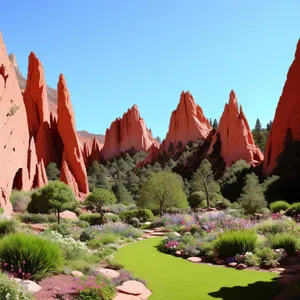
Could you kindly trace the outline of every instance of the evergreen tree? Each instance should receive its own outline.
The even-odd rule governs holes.
[[[123,183],[118,181],[113,185],[112,189],[113,193],[114,193],[118,203],[128,204],[133,202],[133,198],[129,191],[126,188],[123,184]]]
[[[218,123],[217,119],[214,119],[212,126],[213,129],[217,130],[218,126]]]
[[[270,121],[268,124],[267,122],[266,129],[268,132],[271,130],[272,124],[274,122]]]
[[[255,127],[252,131],[253,138],[256,144],[261,150],[262,151],[266,150],[265,149],[267,138],[266,133],[268,132],[264,129],[262,129],[262,127],[261,123],[259,119],[257,119],[256,122]]]
[[[239,203],[244,210],[246,214],[253,214],[260,211],[261,209],[266,207],[267,205],[264,194],[264,187],[260,184],[257,176],[253,173],[246,175],[243,189],[240,197],[238,200]]]
[[[55,162],[51,162],[51,164],[50,162],[46,168],[46,172],[48,179],[49,180],[53,181],[61,179],[60,178],[60,171],[57,166]]]

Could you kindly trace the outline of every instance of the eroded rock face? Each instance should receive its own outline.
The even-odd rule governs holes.
[[[229,167],[238,160],[242,159],[255,167],[263,161],[264,157],[259,148],[255,145],[250,128],[241,106],[239,110],[237,99],[234,91],[231,91],[229,101],[229,103],[225,105],[224,111],[220,119],[219,125],[211,143],[208,154],[212,153],[215,147],[219,148],[220,153],[226,163],[226,167]]]
[[[122,118],[118,118],[111,124],[110,128],[106,130],[105,140],[103,148],[101,152],[101,156],[104,161],[108,160],[119,155],[124,152],[134,149],[137,151],[148,151],[152,144],[159,145],[157,141],[152,136],[151,130],[148,130],[143,119],[140,116],[138,109],[139,108],[135,105],[125,113]]]
[[[58,131],[64,146],[61,170],[61,180],[72,187],[75,194],[78,197],[88,193],[88,183],[85,165],[79,142],[77,137],[75,119],[72,105],[69,92],[66,85],[66,82],[63,75],[60,75],[58,85],[58,114],[57,125]]]
[[[277,158],[284,149],[284,143],[289,131],[289,138],[293,140],[300,140],[300,41],[299,39],[294,60],[288,71],[287,78],[280,98],[277,107],[274,119],[267,143],[265,153],[265,158],[263,170],[266,175],[270,174],[277,164]]]
[[[101,150],[103,147],[96,139],[95,137],[92,144],[92,146],[89,157],[89,164],[91,164],[95,161],[96,161],[100,162],[101,156]]]
[[[198,139],[202,140],[206,139],[212,129],[208,121],[204,115],[203,111],[201,107],[195,103],[193,96],[188,92],[183,91],[181,94],[179,103],[176,109],[172,113],[169,126],[169,129],[165,139],[162,143],[161,148],[161,152],[165,151],[167,154],[168,152],[171,142],[175,151],[180,151],[186,146],[188,142],[192,141],[196,141]]]
[[[22,185],[22,173],[26,174],[27,170],[27,157],[29,146],[29,137],[26,110],[23,102],[23,98],[20,90],[14,69],[8,57],[1,33],[0,34],[0,171],[0,204],[8,214],[12,211],[12,207],[9,198],[16,174],[18,174],[16,181]]]
[[[38,161],[39,163],[42,159],[46,166],[51,162],[55,162],[59,165],[59,160],[56,153],[55,148],[53,144],[50,127],[50,118],[47,95],[47,87],[45,79],[43,67],[41,63],[32,51],[29,56],[28,75],[27,74],[26,88],[24,92],[24,101],[27,113],[28,126],[30,137],[34,138],[36,145],[36,150]]]

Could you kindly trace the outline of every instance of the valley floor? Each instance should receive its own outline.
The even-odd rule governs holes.
[[[124,265],[124,267],[138,277],[146,281],[148,288],[152,290],[153,294],[148,298],[151,300],[203,300],[212,299],[235,300],[270,300],[279,293],[280,288],[276,282],[276,276],[274,273],[253,271],[251,270],[240,271],[232,269],[201,264],[195,264],[179,258],[159,252],[156,248],[162,238],[156,237],[127,245],[119,249],[115,254],[115,260]]]

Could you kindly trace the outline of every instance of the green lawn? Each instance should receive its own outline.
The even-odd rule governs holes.
[[[200,300],[213,299],[236,300],[268,300],[273,298],[278,293],[279,288],[275,280],[276,275],[268,272],[262,272],[246,270],[242,271],[221,267],[190,263],[186,260],[165,254],[159,252],[156,247],[161,238],[152,238],[150,239],[130,244],[118,250],[115,254],[115,260],[123,265],[125,269],[132,272],[138,278],[144,279],[153,293],[149,299],[154,300]]]

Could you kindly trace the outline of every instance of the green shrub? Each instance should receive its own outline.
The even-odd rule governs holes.
[[[275,213],[282,211],[285,211],[290,208],[290,204],[285,201],[275,201],[270,204],[270,210]]]
[[[1,216],[4,212],[4,210],[1,206],[0,208],[0,214]]]
[[[105,219],[110,222],[119,222],[120,220],[120,218],[116,214],[108,212],[109,213],[105,213],[104,216]]]
[[[135,218],[131,218],[129,221],[129,224],[136,228],[139,228],[140,226],[140,220],[139,219],[134,217]]]
[[[242,230],[238,231],[228,231],[223,233],[215,240],[214,244],[215,248],[221,257],[226,258],[235,256],[237,254],[242,254],[248,252],[252,252],[255,248],[257,240],[257,235],[255,232],[248,230]]]
[[[141,222],[145,222],[152,221],[154,218],[154,216],[151,210],[147,209],[138,209],[134,210],[130,210],[121,212],[119,216],[124,222],[129,223],[130,219],[134,218],[138,218]]]
[[[261,262],[261,265],[265,267],[274,267],[278,266],[278,264],[279,254],[278,254],[271,249],[266,247],[265,248],[256,250],[256,254],[259,258]]]
[[[12,203],[13,209],[16,212],[22,212],[22,213],[26,211],[29,203],[31,199],[31,196],[32,192],[25,191],[13,190],[10,197],[10,202]]]
[[[102,236],[102,234],[98,236],[98,237],[100,241],[103,245],[110,244],[111,244],[117,241],[118,237],[115,234],[111,233],[106,233],[104,234]]]
[[[120,270],[124,268],[122,264],[119,263],[110,258],[108,259],[106,259],[106,261],[108,265],[109,268],[115,270]]]
[[[0,299],[13,300],[33,300],[33,297],[22,288],[16,281],[12,280],[6,275],[2,273],[0,273]]]
[[[34,235],[30,235],[22,233],[15,233],[3,237],[0,241],[0,260],[2,264],[6,264],[9,269],[13,268],[15,270],[21,270],[21,272],[13,275],[16,276],[24,273],[25,278],[40,279],[48,275],[61,270],[63,262],[63,253],[58,246],[42,237]]]
[[[87,279],[81,280],[81,283],[78,291],[78,295],[74,298],[77,300],[108,300],[113,299],[114,295],[116,294],[116,290],[114,286],[107,280],[105,279],[101,276],[97,276],[96,280],[92,277],[88,277]]]
[[[264,235],[271,234],[275,234],[287,231],[291,228],[295,226],[296,224],[294,221],[290,220],[275,220],[269,219],[259,223],[254,227],[257,232]]]
[[[299,244],[298,242],[298,238],[292,234],[290,233],[280,233],[270,237],[271,244],[273,249],[277,249],[281,248],[285,249],[289,256],[295,253],[295,250],[297,250]]]
[[[55,223],[57,220],[55,216],[53,215],[44,214],[40,214],[24,213],[19,216],[22,223],[32,223],[34,224],[39,223]]]
[[[11,219],[10,220],[6,219],[0,219],[0,235],[3,235],[16,232],[16,229],[17,225],[15,221]]]
[[[287,212],[287,215],[292,216],[298,216],[296,215],[300,214],[300,202],[295,202],[297,203],[293,203],[290,207]]]
[[[81,234],[79,239],[81,240],[79,241],[86,242],[84,241],[89,241],[95,238],[96,234],[96,229],[89,227],[85,229]]]
[[[247,255],[246,254],[245,259],[244,261],[246,265],[252,267],[256,267],[260,265],[261,263],[261,261],[259,257],[255,254],[250,254],[252,255]]]
[[[86,213],[88,214],[83,214],[79,216],[79,218],[80,220],[88,222],[91,226],[96,225],[101,225],[103,222],[103,216],[101,214],[97,213]]]

